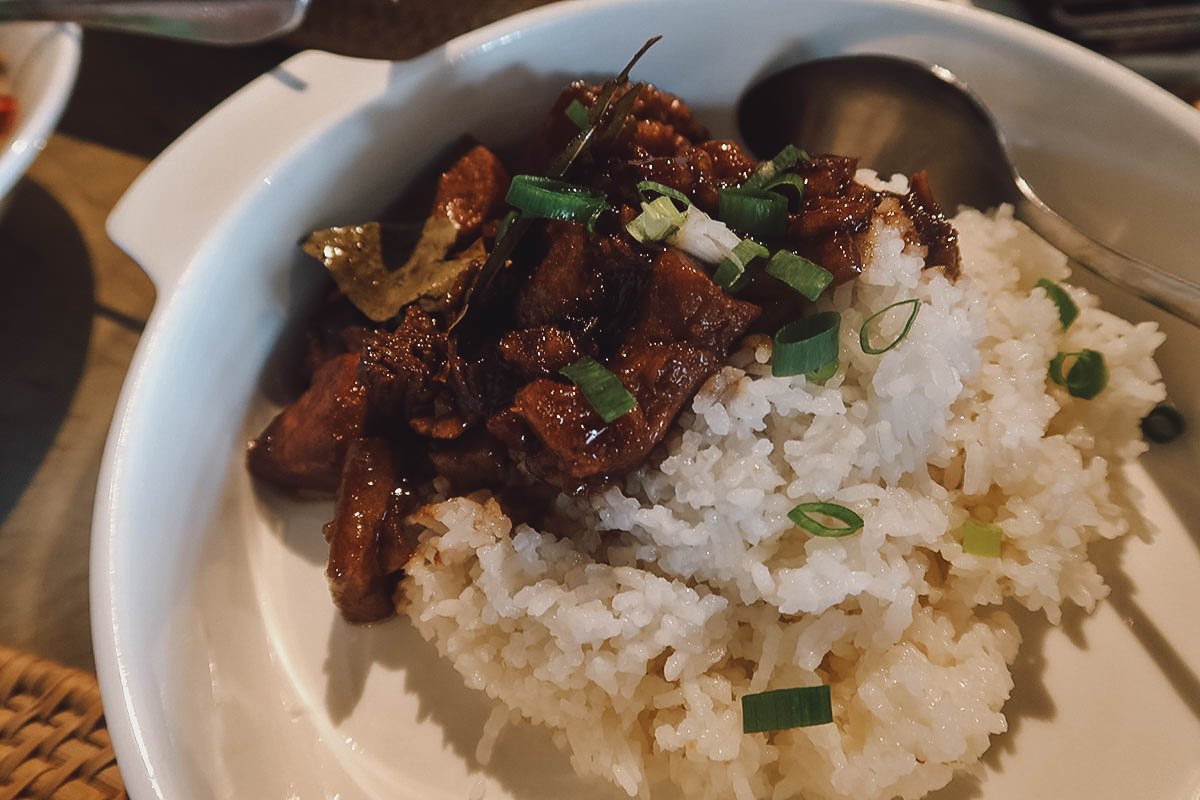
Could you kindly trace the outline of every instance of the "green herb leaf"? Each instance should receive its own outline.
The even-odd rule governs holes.
[[[787,513],[790,520],[813,535],[831,538],[840,538],[854,533],[863,527],[864,521],[859,515],[849,508],[837,504],[825,502],[812,502],[798,505]],[[820,514],[842,522],[844,526],[828,526],[815,518],[813,514]]]
[[[391,268],[387,256],[393,250],[403,252],[405,246],[393,228],[374,223],[329,229],[313,233],[302,246],[304,251],[323,263],[339,287],[356,307],[372,320],[382,322],[396,315],[403,306],[421,298],[433,299],[445,294],[464,271],[485,257],[482,241],[478,240],[456,258],[447,259],[446,255],[455,242],[458,230],[446,216],[434,215],[426,221],[410,254],[400,267]]]
[[[1046,279],[1039,279],[1034,286],[1044,289],[1049,299],[1054,302],[1058,310],[1062,331],[1066,331],[1078,316],[1079,308],[1066,291],[1056,284]]]
[[[1075,353],[1058,353],[1050,363],[1048,373],[1051,380],[1055,383],[1065,387],[1070,395],[1083,399],[1091,399],[1098,395],[1108,384],[1108,372],[1103,355],[1096,350],[1086,349]],[[1063,368],[1067,360],[1074,359],[1064,377]]]
[[[816,372],[838,358],[838,341],[841,317],[839,313],[830,311],[808,316],[780,328],[775,335],[772,359],[772,376],[783,377]]]
[[[790,286],[811,301],[815,301],[833,280],[833,274],[813,262],[786,250],[778,250],[766,265],[767,272]]]
[[[915,298],[894,303],[867,318],[860,328],[860,345],[864,353],[875,355],[885,353],[898,345],[909,333],[914,323],[920,308],[920,300]],[[911,310],[901,332],[888,344],[878,348],[871,346],[869,339],[869,330],[872,323],[884,316],[891,310],[906,305],[911,305]]]
[[[578,386],[589,402],[606,423],[614,421],[637,407],[636,400],[615,375],[609,371],[598,362],[590,357],[585,357],[559,371]]]
[[[797,687],[743,695],[741,699],[743,715],[743,733],[766,732],[825,724],[833,722],[830,687],[826,685],[809,687]]]
[[[987,557],[999,557],[1001,553],[1001,545],[1003,538],[1003,531],[999,526],[980,522],[969,517],[962,527],[962,545],[965,553]]]

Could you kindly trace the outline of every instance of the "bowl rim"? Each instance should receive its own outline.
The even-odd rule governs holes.
[[[121,533],[119,484],[135,402],[151,382],[145,368],[151,352],[162,345],[161,329],[171,317],[172,302],[188,288],[180,279],[192,263],[204,260],[202,241],[238,214],[229,204],[193,250],[178,254],[175,263],[158,263],[161,252],[145,247],[134,224],[146,201],[170,179],[183,148],[229,119],[224,115],[253,102],[267,87],[259,78],[221,103],[165,150],[133,184],[109,219],[109,236],[147,270],[160,293],[123,387],[104,453],[93,520],[91,614],[97,672],[103,696],[108,699],[107,720],[129,794],[138,798],[166,798],[146,746],[131,691],[136,665],[131,669],[132,655],[121,642],[119,597],[113,588],[119,577],[114,569],[113,543]],[[1165,121],[1188,133],[1200,147],[1200,114],[1152,82],[1094,52],[1049,33],[996,13],[937,0],[840,0],[846,4],[954,18],[1004,39],[1015,40],[1108,81],[1115,88],[1137,96]],[[395,62],[394,67],[416,73],[471,59],[518,35],[571,17],[641,3],[647,0],[569,0],[525,11],[461,35],[407,62]],[[314,67],[363,61],[308,50],[289,58],[278,69],[296,72],[301,64]],[[213,202],[240,205],[262,176],[257,173]],[[281,139],[283,146],[296,147],[303,136]],[[273,156],[287,160],[288,152],[274,152]]]

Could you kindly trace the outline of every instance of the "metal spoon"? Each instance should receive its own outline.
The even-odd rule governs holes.
[[[1016,216],[1073,260],[1112,283],[1194,325],[1200,326],[1200,285],[1118,252],[1089,237],[1042,202],[1011,163],[1003,134],[982,102],[950,70],[898,57],[879,55],[852,55],[808,62],[779,71],[751,87],[743,96],[738,107],[738,123],[745,142],[759,157],[768,157],[790,142],[813,151],[852,154],[884,175],[927,170],[930,183],[943,206],[952,210],[960,204],[986,209],[1004,203],[1014,204]]]
[[[211,44],[228,45],[252,44],[282,35],[296,28],[303,19],[309,0],[136,0],[0,0],[0,22],[22,20],[72,21],[85,25]]]

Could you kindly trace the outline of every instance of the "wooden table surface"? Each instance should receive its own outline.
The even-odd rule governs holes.
[[[79,81],[61,125],[16,191],[11,211],[0,221],[0,258],[10,283],[0,295],[0,521],[0,643],[89,670],[93,668],[87,597],[90,526],[99,463],[120,387],[155,298],[154,288],[138,267],[109,241],[103,227],[110,209],[149,160],[221,100],[307,43],[356,40],[407,57],[474,26],[534,4],[540,0],[476,0],[446,12],[431,12],[425,0],[323,0],[317,0],[309,25],[288,43],[226,50],[88,31]],[[345,9],[388,2],[405,24],[389,28],[348,20]]]

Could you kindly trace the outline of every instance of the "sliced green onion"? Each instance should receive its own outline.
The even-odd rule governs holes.
[[[797,525],[816,536],[831,538],[840,538],[854,533],[864,526],[864,520],[852,510],[838,504],[823,502],[812,502],[798,505],[788,512],[789,519]],[[845,526],[827,526],[811,515],[820,514],[842,522]]]
[[[816,300],[833,279],[832,273],[811,261],[786,250],[779,250],[771,258],[766,267],[767,273],[779,279],[812,301]]]
[[[743,733],[767,732],[832,723],[833,719],[830,688],[827,684],[810,687],[796,687],[743,695],[741,699],[743,715]]]
[[[530,175],[517,175],[512,178],[505,200],[520,210],[525,217],[548,219],[559,219],[586,222],[589,230],[593,230],[597,219],[609,207],[603,193],[555,179]]]
[[[739,188],[724,188],[719,190],[719,206],[718,217],[731,228],[745,235],[765,237],[779,236],[786,232],[787,222],[787,199],[782,195],[774,192],[756,191],[749,191]]]
[[[565,114],[576,126],[582,130],[587,128],[590,123],[587,109],[582,104],[578,99],[574,99],[565,109]]]
[[[613,421],[633,410],[637,405],[635,398],[624,386],[616,376],[595,360],[589,357],[584,357],[570,365],[561,369],[560,372],[578,386],[589,402],[606,423]]]
[[[772,376],[783,377],[815,372],[838,358],[838,340],[841,318],[839,312],[823,312],[799,319],[780,328],[775,335],[772,362]]]
[[[1039,279],[1034,286],[1044,288],[1048,298],[1057,306],[1062,330],[1067,330],[1079,314],[1079,308],[1066,291],[1056,284],[1046,279]]]
[[[962,527],[962,545],[965,553],[988,557],[999,557],[1001,552],[1001,545],[1003,538],[1003,531],[999,526],[980,522],[969,517]]]
[[[794,173],[786,173],[776,177],[767,184],[764,191],[777,191],[783,187],[790,186],[797,190],[797,198],[802,200],[805,186],[805,182],[803,177]]]
[[[746,285],[752,276],[747,270],[748,266],[754,259],[767,256],[769,252],[765,247],[750,239],[744,239],[732,249],[732,257],[727,257],[721,261],[713,274],[713,282],[729,291],[738,291]]]
[[[642,204],[643,211],[626,225],[626,229],[633,238],[641,243],[648,241],[662,241],[679,229],[685,222],[685,214],[677,209],[670,197],[660,196],[651,202]]]
[[[1108,371],[1102,354],[1096,350],[1086,349],[1078,352],[1068,353],[1059,352],[1052,360],[1049,367],[1049,376],[1052,381],[1065,387],[1070,395],[1083,399],[1092,399],[1106,387],[1108,380]],[[1064,376],[1062,367],[1070,357],[1075,359]]]
[[[750,191],[766,191],[777,177],[799,162],[808,160],[808,155],[801,149],[789,144],[782,149],[777,155],[768,161],[761,163],[740,188]],[[799,187],[803,188],[802,181]]]
[[[860,329],[860,344],[864,353],[875,355],[884,353],[897,346],[909,333],[916,319],[920,306],[920,300],[915,298],[894,303],[870,316],[862,325]],[[885,346],[877,348],[871,346],[869,339],[869,328],[874,321],[893,309],[905,305],[911,305],[911,310],[903,328],[897,337]]]
[[[682,192],[672,187],[654,181],[646,180],[639,182],[636,186],[637,192],[643,201],[647,201],[647,193],[652,192],[668,197],[683,204],[685,211],[691,204],[690,199]]]
[[[836,358],[829,362],[822,367],[812,372],[805,373],[805,377],[809,381],[822,384],[829,380],[836,373],[839,366],[839,360]]]

